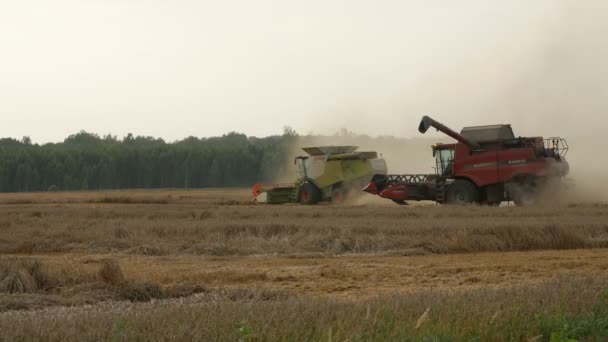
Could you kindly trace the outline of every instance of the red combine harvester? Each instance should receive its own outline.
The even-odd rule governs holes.
[[[545,190],[557,188],[564,176],[568,174],[569,166],[564,157],[569,147],[563,138],[521,137],[516,138],[510,125],[498,125],[466,127],[458,133],[427,116],[423,116],[418,129],[422,133],[433,127],[458,141],[452,144],[437,144],[431,147],[436,161],[436,174],[386,175],[375,175],[372,180],[363,190],[394,201],[399,204],[405,204],[409,201],[432,200],[438,203],[453,204],[476,204],[497,205],[504,201],[512,200],[516,205],[527,205],[535,203]]]

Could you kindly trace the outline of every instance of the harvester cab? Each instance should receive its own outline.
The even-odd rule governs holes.
[[[299,156],[295,158],[294,159],[294,164],[296,167],[296,171],[298,179],[301,179],[308,178],[308,175],[306,167],[306,161],[307,161],[309,157],[307,156]]]
[[[340,203],[350,197],[357,196],[360,188],[369,182],[374,174],[386,174],[387,169],[385,161],[375,152],[357,152],[357,146],[321,146],[319,147],[306,147],[302,149],[307,155],[299,156],[294,159],[296,169],[297,179],[293,184],[255,185],[253,191],[255,201],[274,204],[294,202],[305,204],[314,204],[324,201],[328,201]]]
[[[452,169],[452,164],[454,157],[454,144],[437,144],[432,147],[433,151],[433,155],[435,159],[435,168],[437,176],[442,176],[447,177],[451,175]]]
[[[463,128],[460,133],[456,132],[427,116],[423,116],[418,129],[420,133],[426,133],[431,126],[458,141],[452,144],[438,144],[433,146],[436,173],[425,175],[398,175],[378,176],[363,190],[403,204],[413,200],[432,200],[438,203],[455,204],[466,204],[473,203],[495,205],[510,199],[519,205],[533,204],[547,189],[554,190],[559,187],[560,180],[568,174],[569,166],[564,157],[568,150],[568,145],[563,138],[516,137],[510,125],[504,124],[468,127]]]

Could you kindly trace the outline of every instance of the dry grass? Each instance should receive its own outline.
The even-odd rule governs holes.
[[[31,293],[48,288],[50,286],[50,282],[46,273],[39,262],[26,260],[12,259],[4,260],[0,264],[0,292],[17,293]]]
[[[588,337],[599,341],[608,337],[608,280],[602,275],[608,266],[604,251],[554,251],[608,247],[608,204],[580,203],[529,208],[507,207],[444,207],[432,205],[401,207],[385,202],[338,206],[252,205],[247,190],[166,191],[0,194],[0,313],[0,329],[5,339],[135,340],[166,339],[189,340],[416,340],[523,340],[541,335],[543,340]],[[475,252],[538,251],[484,256]]]
[[[292,205],[272,206],[254,205],[241,201],[247,196],[237,191],[234,200],[229,197],[232,192],[166,192],[134,191],[114,195],[90,193],[61,194],[54,197],[47,195],[0,195],[0,203],[27,202],[31,204],[0,204],[0,253],[30,254],[56,252],[126,253],[152,255],[182,254],[205,255],[300,255],[385,254],[414,255],[418,254],[587,248],[608,246],[608,204],[578,204],[529,208],[507,207],[445,207],[432,205],[407,207],[376,205],[342,206],[323,205],[310,207]],[[171,198],[167,203],[159,204],[158,198]],[[107,198],[118,198],[122,200],[105,202]]]
[[[116,286],[121,284],[125,281],[125,277],[119,264],[114,260],[104,260],[101,267],[99,271],[99,276],[105,283]]]
[[[161,287],[158,283],[127,278],[118,262],[112,259],[104,259],[99,262],[93,263],[86,267],[70,262],[53,265],[44,263],[35,259],[15,257],[0,258],[0,311],[44,308],[48,306],[68,306],[90,304],[106,301],[113,301],[126,300],[134,302],[144,302],[153,299],[162,299],[182,297],[209,291],[205,285],[190,285]]]
[[[329,298],[315,298],[294,296],[268,291],[250,290],[204,293],[187,299],[160,301],[148,304],[128,304],[112,302],[95,306],[76,308],[56,308],[39,311],[0,313],[0,328],[5,339],[26,338],[60,340],[203,340],[225,341],[246,340],[309,340],[322,341],[407,340],[450,341],[461,340],[524,341],[540,335],[542,341],[564,341],[569,339],[604,340],[608,337],[608,280],[604,278],[562,278],[531,286],[520,286],[503,289],[480,289],[461,292],[450,292],[430,290],[407,294],[385,295],[362,301],[342,301]]]
[[[64,192],[18,193],[4,193],[0,194],[0,205],[47,204],[75,204],[79,203],[120,204],[167,204],[171,203],[190,204],[245,204],[249,203],[251,194],[249,190],[239,189],[207,189],[194,191],[180,190],[116,190]]]

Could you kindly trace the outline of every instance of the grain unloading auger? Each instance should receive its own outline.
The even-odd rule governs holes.
[[[436,174],[402,175],[375,175],[372,180],[363,190],[394,201],[399,204],[405,204],[409,201],[429,200],[447,204],[464,204],[473,203],[495,205],[511,199],[518,205],[527,205],[536,202],[545,191],[558,188],[561,181],[569,172],[569,166],[564,157],[568,150],[568,146],[565,140],[557,137],[546,139],[539,137],[515,137],[511,126],[506,124],[484,126],[466,127],[459,133],[425,115],[421,121],[418,129],[420,133],[424,133],[432,127],[455,139],[458,143],[433,145],[432,149],[436,162]]]
[[[255,202],[276,204],[287,203],[315,204],[322,201],[342,202],[348,197],[357,195],[362,187],[369,183],[374,175],[386,175],[387,170],[385,161],[377,156],[377,152],[358,152],[356,146],[323,146],[302,148],[308,155],[296,157],[294,161],[296,165],[297,179],[295,183],[287,184],[273,184],[269,185],[259,184],[254,185],[252,190]]]

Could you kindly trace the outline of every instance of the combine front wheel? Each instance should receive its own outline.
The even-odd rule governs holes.
[[[299,192],[299,200],[300,204],[310,205],[318,203],[321,199],[321,194],[319,189],[313,184],[309,182],[305,182],[301,184]]]
[[[472,183],[470,181],[458,179],[453,182],[454,183],[449,184],[446,193],[445,203],[455,205],[462,205],[475,203],[479,202],[480,196],[478,188]]]

